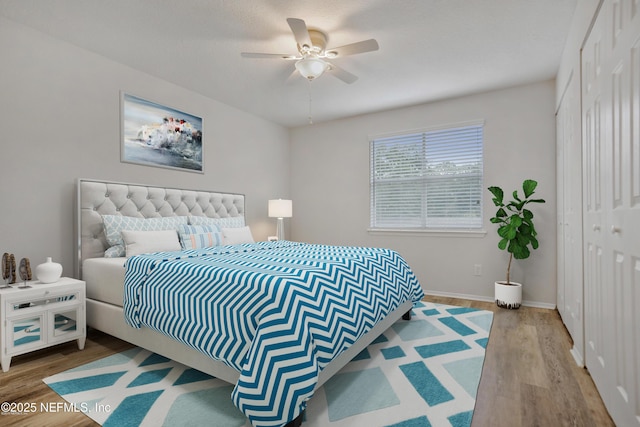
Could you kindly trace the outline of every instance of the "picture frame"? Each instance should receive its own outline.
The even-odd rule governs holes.
[[[190,172],[204,173],[203,156],[203,119],[192,114],[126,93],[121,91],[121,162],[166,168]]]

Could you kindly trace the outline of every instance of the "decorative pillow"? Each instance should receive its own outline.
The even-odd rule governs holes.
[[[188,223],[188,217],[182,216],[151,218],[142,218],[130,217],[119,215],[102,215],[104,231],[107,241],[110,247],[105,252],[105,257],[121,257],[125,256],[125,249],[121,234],[122,230],[145,231],[176,230],[182,225]]]
[[[244,218],[243,216],[220,218],[213,218],[197,216],[189,216],[189,225],[202,225],[215,226],[219,228],[231,228],[244,227],[245,225]]]
[[[114,258],[121,257],[125,256],[126,250],[124,244],[118,244],[120,245],[115,245],[110,247],[105,250],[104,257],[109,258]]]
[[[183,249],[199,249],[209,247],[218,246],[222,244],[223,238],[221,230],[218,226],[196,225],[182,225],[179,232],[181,245]]]
[[[181,247],[176,230],[150,231],[138,231],[124,230],[121,232],[126,250],[126,257],[129,257],[145,253],[172,251],[180,251]]]
[[[223,228],[222,233],[224,237],[224,244],[229,245],[245,243],[253,243],[255,242],[252,236],[249,226],[243,226],[245,227]]]

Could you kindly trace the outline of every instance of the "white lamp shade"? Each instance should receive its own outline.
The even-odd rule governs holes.
[[[299,71],[301,75],[310,80],[314,79],[322,75],[327,68],[328,64],[322,60],[318,58],[310,57],[306,57],[296,62],[295,67]]]
[[[292,200],[274,199],[276,200],[268,200],[268,216],[276,218],[288,218],[292,217]]]

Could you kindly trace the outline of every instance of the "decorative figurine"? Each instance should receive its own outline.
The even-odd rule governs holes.
[[[8,253],[4,253],[2,259],[2,264],[0,267],[2,271],[2,278],[6,282],[0,286],[0,290],[1,289],[11,288],[7,279],[10,277],[9,264],[9,255]]]
[[[16,271],[15,256],[12,254],[4,253],[2,259],[2,277],[5,281],[5,285],[1,288],[11,288],[10,284],[15,283],[16,281]]]
[[[30,265],[30,262],[28,258],[22,258],[20,262],[19,271],[21,280],[23,281],[23,285],[18,287],[22,289],[26,288],[30,288],[31,287],[26,284],[27,281],[32,279],[32,273]]]

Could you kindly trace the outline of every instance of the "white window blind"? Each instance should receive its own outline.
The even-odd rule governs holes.
[[[483,152],[483,127],[481,123],[458,127],[376,138],[370,142],[371,229],[480,229],[482,224]]]

